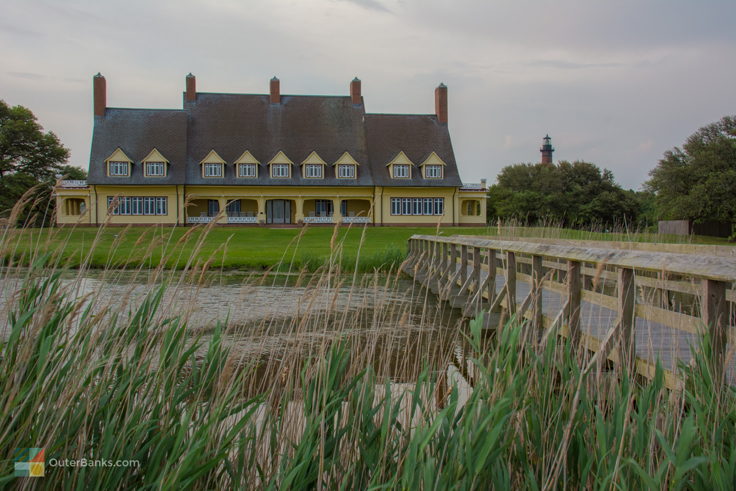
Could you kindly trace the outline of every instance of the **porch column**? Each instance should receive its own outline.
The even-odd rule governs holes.
[[[222,198],[218,198],[219,206],[219,210],[221,218],[218,221],[218,223],[226,223],[228,222],[227,217],[227,211],[226,206],[228,201],[227,198],[221,197]]]
[[[304,199],[301,197],[296,197],[295,200],[296,205],[295,218],[295,222],[298,223],[303,223],[304,219],[303,207],[304,203]]]
[[[341,223],[342,219],[341,208],[341,203],[342,199],[340,198],[335,198],[331,201],[333,201],[333,219],[334,223]]]
[[[266,223],[266,205],[265,207],[266,199],[263,197],[258,197],[257,200],[258,211],[257,218],[258,223],[262,224]]]

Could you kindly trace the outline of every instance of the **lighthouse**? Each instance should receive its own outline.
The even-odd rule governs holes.
[[[551,137],[547,134],[543,139],[544,143],[540,149],[542,156],[541,164],[552,164],[552,157],[554,150],[551,144]]]

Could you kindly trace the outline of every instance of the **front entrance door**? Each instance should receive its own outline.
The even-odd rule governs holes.
[[[291,224],[291,200],[268,200],[266,204],[267,224]]]

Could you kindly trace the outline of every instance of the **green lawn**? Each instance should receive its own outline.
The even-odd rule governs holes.
[[[93,267],[133,267],[137,266],[156,267],[163,256],[168,268],[184,268],[194,252],[200,261],[210,261],[211,268],[242,269],[263,269],[281,264],[281,269],[288,269],[288,264],[316,269],[330,254],[334,228],[318,227],[305,229],[233,228],[212,228],[204,238],[202,229],[151,227],[96,229],[90,228],[38,230],[30,229],[21,231],[7,242],[3,256],[27,262],[31,251],[61,251],[65,266],[75,267],[83,263],[91,245],[96,242],[88,263]],[[360,256],[359,269],[364,270],[403,260],[408,238],[414,234],[435,234],[435,227],[366,228]],[[347,267],[354,266],[363,232],[363,228],[340,228],[333,245],[343,247],[342,262]],[[489,228],[464,228],[441,229],[440,234],[489,234]]]
[[[63,266],[76,267],[83,263],[89,254],[89,266],[97,268],[142,267],[156,267],[164,256],[167,268],[183,268],[191,258],[202,263],[209,260],[211,268],[258,270],[275,266],[281,269],[288,269],[289,265],[316,269],[329,256],[334,228],[320,227],[304,229],[236,228],[211,228],[203,238],[204,228],[141,227],[119,228],[33,229],[18,231],[7,231],[7,238],[0,240],[2,258],[28,263],[32,254],[49,251],[57,254]],[[355,263],[362,234],[365,233],[357,269],[367,271],[403,260],[407,239],[414,234],[436,234],[435,227],[369,227],[364,230],[360,228],[341,228],[333,244],[343,246],[342,264],[351,270]],[[648,234],[603,233],[555,228],[503,228],[502,236],[541,237],[568,239],[679,242],[727,244],[726,240],[709,238],[694,238]],[[441,235],[498,235],[497,227],[458,227],[440,229]]]

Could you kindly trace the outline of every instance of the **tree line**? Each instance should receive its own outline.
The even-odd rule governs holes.
[[[0,218],[8,219],[15,205],[23,200],[27,203],[17,217],[18,223],[26,225],[39,225],[51,223],[54,211],[53,187],[58,175],[68,179],[86,179],[86,172],[78,167],[68,165],[69,151],[53,132],[45,132],[32,111],[20,105],[10,107],[5,101],[0,100]]]
[[[560,226],[581,228],[596,227],[643,227],[655,225],[660,219],[689,219],[698,222],[718,221],[734,223],[736,219],[736,116],[727,117],[701,128],[688,138],[681,148],[676,147],[666,153],[649,174],[650,178],[640,191],[626,190],[617,184],[611,171],[583,161],[570,162],[562,161],[557,164],[523,163],[507,166],[498,174],[496,183],[489,189],[488,223],[493,223],[498,219],[514,219],[524,224],[553,223]]]

